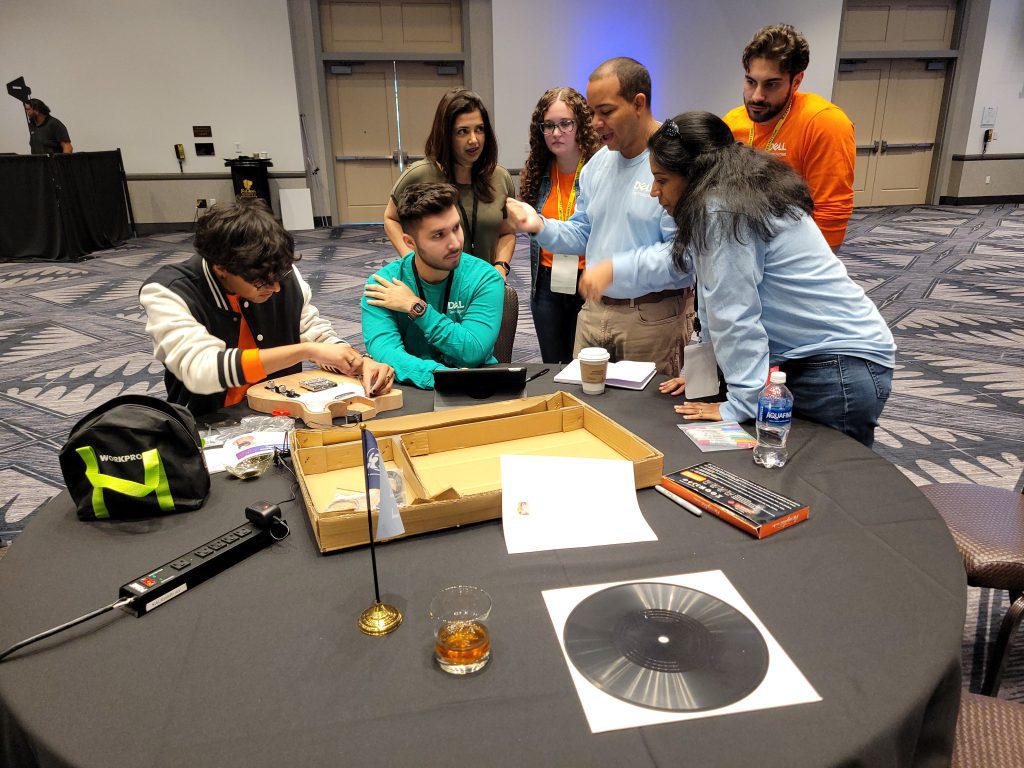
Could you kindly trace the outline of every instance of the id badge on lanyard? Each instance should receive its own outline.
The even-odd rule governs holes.
[[[683,374],[685,378],[685,395],[687,399],[696,399],[719,395],[719,384],[717,360],[711,342],[700,342],[684,346],[684,363]]]
[[[579,256],[569,254],[552,254],[551,283],[551,289],[552,293],[569,294],[575,294],[577,290],[577,283]]]

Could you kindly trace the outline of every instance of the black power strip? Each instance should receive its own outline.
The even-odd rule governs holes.
[[[140,616],[163,604],[267,546],[283,536],[273,537],[271,527],[259,527],[250,523],[246,523],[203,545],[143,575],[120,587],[119,598],[132,598],[122,609]],[[277,517],[276,522],[283,525],[281,518]]]

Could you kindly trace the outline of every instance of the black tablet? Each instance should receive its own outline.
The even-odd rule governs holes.
[[[479,404],[485,402],[526,398],[526,383],[527,369],[523,366],[467,369],[439,369],[434,372],[434,411]]]

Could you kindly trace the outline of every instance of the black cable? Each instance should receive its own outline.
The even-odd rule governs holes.
[[[122,598],[109,605],[91,612],[82,616],[19,642],[0,653],[0,661],[20,649],[82,623],[117,608],[122,608],[133,603],[135,598]]]
[[[295,490],[299,488],[299,482],[296,474],[292,468],[285,462],[283,457],[291,452],[276,448],[274,450],[273,463],[280,469],[288,473],[292,479],[291,485],[292,495],[288,498],[276,502],[279,507],[282,504],[296,500]]]

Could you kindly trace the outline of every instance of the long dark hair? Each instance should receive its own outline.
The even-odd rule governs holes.
[[[785,164],[767,154],[735,141],[732,132],[720,118],[708,112],[690,111],[666,121],[649,139],[650,158],[667,172],[682,176],[687,182],[687,187],[677,203],[673,216],[678,228],[672,257],[681,269],[686,249],[692,245],[697,254],[707,249],[708,208],[711,203],[727,217],[734,239],[743,242],[743,231],[749,227],[760,239],[770,239],[777,234],[771,219],[786,217],[796,220],[802,212],[813,213],[813,202],[803,179]]]
[[[531,117],[529,132],[530,140],[530,151],[520,176],[520,189],[519,198],[532,206],[537,206],[541,178],[547,173],[553,156],[545,140],[540,124],[546,111],[557,101],[562,101],[572,113],[577,125],[575,137],[576,143],[580,150],[582,159],[585,164],[601,146],[592,124],[592,115],[584,97],[577,91],[570,87],[551,88],[542,95]]]
[[[461,88],[455,88],[446,92],[438,104],[431,130],[425,145],[425,155],[438,164],[448,181],[456,185],[455,162],[452,147],[455,120],[460,115],[479,110],[484,124],[485,136],[483,150],[471,168],[471,181],[475,197],[486,203],[493,202],[492,176],[495,170],[498,151],[496,138],[487,110],[479,96],[474,92]]]

